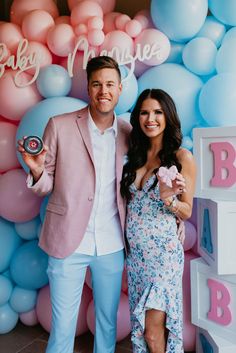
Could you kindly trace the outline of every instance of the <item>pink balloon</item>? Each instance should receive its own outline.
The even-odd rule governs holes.
[[[195,254],[190,251],[186,252],[185,253],[184,265],[183,284],[183,338],[184,350],[187,351],[191,351],[189,352],[195,351],[196,330],[196,326],[191,323],[191,298],[190,275],[190,261],[198,257]]]
[[[6,63],[8,59],[11,55],[11,53],[7,46],[4,44],[5,45],[1,45],[0,50],[0,64],[2,64]],[[0,30],[1,32],[1,28]]]
[[[114,9],[116,4],[116,0],[93,0],[100,5],[102,9],[104,14],[106,14],[112,12]],[[85,0],[68,0],[68,6],[71,11],[76,5]]]
[[[38,324],[39,322],[37,316],[36,310],[34,309],[30,310],[32,311],[25,312],[20,314],[19,317],[21,322],[27,326],[34,326]]]
[[[82,23],[86,24],[89,18],[94,17],[94,16],[102,18],[103,16],[103,11],[101,7],[97,2],[90,0],[82,0],[84,1],[80,2],[73,7],[71,14],[71,22],[72,26],[76,26],[80,23]]]
[[[33,41],[32,41],[28,43],[28,47],[25,53],[26,56],[29,56],[31,54],[35,54],[37,58],[38,64],[40,69],[51,64],[52,64],[52,55],[48,48],[45,44],[39,42]],[[31,68],[26,71],[26,72],[31,75],[33,76],[35,73],[35,68]]]
[[[185,221],[185,234],[184,247],[184,251],[188,251],[188,250],[192,249],[195,244],[197,240],[197,232],[195,227],[191,222],[187,221]]]
[[[74,27],[74,31],[77,36],[79,37],[80,35],[87,34],[88,30],[88,29],[87,25],[86,25],[82,23]]]
[[[102,30],[104,25],[103,19],[99,17],[95,16],[90,18],[89,18],[87,23],[88,27],[89,30],[94,29],[98,29]]]
[[[119,30],[115,30],[106,34],[105,39],[103,43],[100,48],[100,51],[105,50],[109,53],[109,52],[113,52],[114,48],[117,48],[118,53],[119,51],[119,56],[123,57],[123,54],[127,53],[128,56],[132,55],[133,57],[134,51],[134,44],[132,39],[129,35],[124,32]],[[115,54],[114,57],[119,63],[119,61]]]
[[[125,26],[125,30],[128,35],[133,38],[137,37],[140,34],[142,30],[142,26],[139,21],[138,21],[134,19],[129,21],[128,21]]]
[[[55,19],[55,24],[60,24],[62,23],[71,25],[70,24],[70,16],[60,16]]]
[[[197,229],[197,204],[198,200],[199,199],[195,198],[194,197],[193,202],[192,214],[191,217],[190,216],[189,220],[196,228]]]
[[[0,172],[5,172],[11,169],[18,168],[20,167],[20,165],[16,155],[15,138],[17,127],[14,125],[10,123],[6,122],[1,122],[0,120],[0,152],[1,150],[0,157]]]
[[[104,15],[103,22],[104,20],[104,25],[103,30],[105,34],[106,34],[112,31],[116,30],[115,21],[116,17],[122,14],[119,12],[112,12]]]
[[[55,25],[54,20],[52,16],[47,12],[43,10],[34,10],[30,12],[24,17],[22,24],[22,31],[24,35],[24,37],[31,41],[35,41],[43,43],[46,43],[46,39],[47,35],[49,29]]]
[[[88,268],[86,272],[85,281],[86,284],[91,290],[92,288],[91,272],[90,269]]]
[[[127,275],[127,271],[125,266],[123,271],[122,278],[122,293],[123,291],[126,295],[128,292],[128,288]]]
[[[150,28],[154,28],[157,26],[154,26],[150,13],[150,10],[148,9],[142,9],[135,14],[134,19],[138,20],[141,24],[143,29]]]
[[[136,77],[136,78],[140,77],[146,70],[150,68],[151,67],[145,64],[146,63],[141,62],[138,60],[136,60],[135,63],[135,68],[134,73]]]
[[[73,68],[72,87],[69,96],[83,100],[87,103],[89,99],[87,89],[87,77],[85,69],[83,69],[83,56],[84,58],[83,52],[80,51],[76,53]],[[67,59],[65,58],[64,60],[64,57],[61,61],[60,65],[67,69]]]
[[[131,330],[130,315],[129,308],[129,304],[127,295],[122,292],[121,291],[120,301],[117,314],[117,334],[116,338],[117,342],[121,341],[123,339],[127,336],[128,336]],[[89,305],[88,307],[87,314],[87,323],[90,331],[94,334],[95,330],[95,322],[94,305],[94,301],[92,300]]]
[[[71,25],[65,24],[62,23],[54,26],[48,31],[47,40],[47,44],[50,50],[55,54],[62,57],[68,56],[68,54],[74,50],[75,44],[75,35],[73,29]]]
[[[98,29],[93,29],[88,31],[87,36],[89,44],[93,46],[99,46],[104,42],[105,36],[103,31]]]
[[[124,14],[122,14],[118,16],[115,19],[115,23],[116,29],[123,31],[125,30],[125,27],[127,23],[131,21],[131,19],[128,15]]]
[[[136,49],[138,44],[142,48],[147,45],[148,45],[156,50],[154,50],[154,55],[152,55],[150,59],[146,59],[142,61],[149,66],[159,65],[165,61],[168,57],[170,52],[171,47],[170,42],[167,36],[163,33],[156,29],[144,29],[135,39],[135,48],[136,46]]]
[[[10,11],[10,16],[11,22],[21,25],[23,20],[24,16],[31,11],[37,9],[44,10],[50,14],[53,18],[55,18],[59,16],[59,12],[56,3],[52,0],[14,0],[11,6]]]
[[[31,190],[27,188],[26,181],[26,173],[21,169],[15,169],[7,172],[1,177],[0,182],[0,216],[12,222],[26,222],[37,216],[39,214],[42,198],[41,198],[34,194]]]
[[[0,26],[0,43],[4,43],[7,47],[10,50],[11,54],[15,54],[17,50],[19,42],[23,39],[23,36],[20,28],[18,25],[11,23],[1,23]]]
[[[20,120],[26,112],[29,109],[39,102],[42,98],[39,93],[36,86],[35,82],[25,87],[17,87],[14,80],[18,71],[7,70],[1,78],[0,81],[0,113],[2,116],[11,120]],[[19,77],[21,84],[26,84],[32,80],[32,76],[24,72],[22,72]]]
[[[50,297],[50,293],[49,284],[39,290],[36,306],[36,311],[39,322],[44,329],[48,332],[50,332],[51,328],[52,313],[52,309]],[[76,336],[80,335],[86,332],[88,329],[86,317],[86,313],[88,308],[88,306],[92,299],[92,291],[84,284],[81,300],[79,313],[77,323],[76,332]]]

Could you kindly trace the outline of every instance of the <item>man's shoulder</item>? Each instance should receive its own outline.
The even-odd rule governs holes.
[[[131,124],[126,121],[123,119],[119,117],[117,120],[118,124],[119,127],[121,132],[125,134],[129,134],[132,128]]]
[[[61,114],[57,115],[56,115],[50,118],[57,124],[61,124],[68,123],[69,120],[75,120],[75,119],[88,116],[88,108],[87,106],[79,110],[74,111]]]

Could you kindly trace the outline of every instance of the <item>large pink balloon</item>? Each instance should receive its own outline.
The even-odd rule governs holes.
[[[14,0],[11,6],[10,12],[10,16],[11,22],[21,25],[24,17],[26,14],[33,10],[39,9],[47,11],[53,18],[55,18],[59,16],[59,12],[56,4],[54,0]]]
[[[86,24],[89,18],[94,17],[94,16],[102,18],[103,16],[103,11],[101,7],[97,2],[90,0],[82,0],[84,1],[80,2],[73,7],[71,14],[71,22],[72,26],[76,26],[80,23],[82,23]]]
[[[21,313],[19,316],[21,322],[27,326],[34,326],[38,324],[39,322],[37,316],[37,314],[35,308],[30,311]]]
[[[34,10],[30,12],[24,17],[22,24],[22,31],[24,35],[24,37],[31,41],[35,41],[43,43],[46,43],[47,31],[48,33],[49,28],[53,27],[55,23],[53,17],[47,12],[43,10]]]
[[[39,322],[44,329],[48,332],[50,332],[51,328],[52,310],[50,296],[50,290],[48,285],[39,290],[36,306],[36,311]],[[86,313],[88,308],[88,306],[92,299],[92,291],[88,288],[86,284],[84,284],[81,300],[79,313],[77,323],[76,332],[76,336],[80,335],[86,332],[88,329],[86,317]]]
[[[102,9],[104,14],[106,14],[112,12],[114,10],[116,2],[116,0],[93,0],[96,2],[100,5]],[[68,0],[68,5],[70,10],[72,10],[76,5],[85,0]]]
[[[68,54],[73,52],[75,45],[75,35],[73,29],[71,25],[65,23],[61,23],[56,25],[50,29],[49,29],[47,37],[47,44],[49,48],[54,54],[59,56],[64,57],[68,56]]]
[[[105,50],[108,52],[112,52],[115,48],[118,52],[121,59],[124,55],[127,60],[126,54],[129,58],[129,56],[134,54],[134,44],[132,39],[129,35],[124,32],[119,30],[115,30],[106,34],[105,39],[103,43],[100,48],[100,51]],[[119,61],[121,60],[115,56],[117,55],[112,56]]]
[[[51,64],[52,64],[52,59],[53,61],[52,55],[50,51],[46,45],[42,43],[35,41],[31,41],[28,43],[28,47],[25,54],[28,56],[31,54],[35,54],[37,58],[39,67],[40,69]],[[31,68],[27,70],[27,73],[33,76],[35,72],[35,68]]]
[[[195,244],[197,240],[197,232],[195,227],[191,222],[187,221],[185,221],[185,234],[184,247],[184,251],[188,251],[188,250],[192,249]]]
[[[6,22],[8,23],[1,23],[0,26],[0,43],[4,43],[7,47],[10,50],[11,54],[15,54],[17,50],[18,45],[21,39],[23,39],[23,36],[21,30],[19,26],[15,24]]]
[[[12,222],[26,222],[37,216],[39,214],[42,198],[41,198],[34,194],[31,190],[27,188],[26,181],[26,173],[21,169],[16,169],[7,172],[3,174],[0,180],[0,216]]]
[[[15,141],[15,137],[17,128],[16,126],[10,123],[6,122],[1,122],[0,120],[0,172],[5,172],[11,169],[20,167],[20,165],[16,155]]]
[[[25,87],[20,87],[16,86],[15,81],[15,77],[18,71],[7,70],[1,78],[0,81],[0,113],[2,116],[11,120],[20,120],[26,112],[28,110],[40,101],[42,98],[37,89],[35,82]],[[24,72],[22,72],[19,77],[21,84],[26,84],[32,80],[32,76]]]
[[[129,304],[127,295],[122,292],[121,293],[120,301],[117,314],[117,333],[116,340],[119,341],[125,338],[129,334],[131,330],[130,315],[129,308]],[[88,326],[90,331],[94,334],[95,330],[95,322],[94,305],[94,301],[92,300],[89,305],[88,307],[87,314],[87,320]]]

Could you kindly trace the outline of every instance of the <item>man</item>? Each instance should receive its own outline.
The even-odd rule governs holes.
[[[51,193],[39,243],[40,247],[49,255],[48,272],[52,306],[52,326],[46,353],[72,353],[78,313],[87,266],[91,270],[96,320],[96,326],[94,344],[94,353],[110,353],[115,352],[117,311],[120,297],[122,273],[124,262],[124,246],[123,235],[125,216],[125,206],[120,194],[120,182],[122,174],[123,161],[127,148],[127,141],[130,125],[121,120],[117,120],[114,113],[114,109],[121,93],[121,77],[118,65],[111,57],[101,56],[90,60],[87,66],[88,90],[90,101],[89,105],[82,110],[53,117],[49,120],[44,133],[44,149],[37,157],[26,153],[23,147],[23,140],[19,141],[18,149],[22,154],[24,161],[30,169],[30,176],[28,183],[34,192],[42,196]]]

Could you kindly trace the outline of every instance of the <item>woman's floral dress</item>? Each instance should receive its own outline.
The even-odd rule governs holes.
[[[131,316],[133,353],[145,353],[150,352],[148,348],[143,335],[145,330],[145,314],[147,310],[152,309],[160,310],[166,312],[166,327],[168,330],[166,353],[183,353],[182,328],[182,279],[184,260],[183,248],[177,236],[177,227],[175,215],[168,210],[160,199],[158,183],[155,188],[150,189],[156,177],[153,175],[146,183],[142,190],[138,190],[133,183],[130,187],[132,197],[127,206],[127,212],[126,235],[129,249],[127,259],[128,286],[129,290],[129,299]]]

